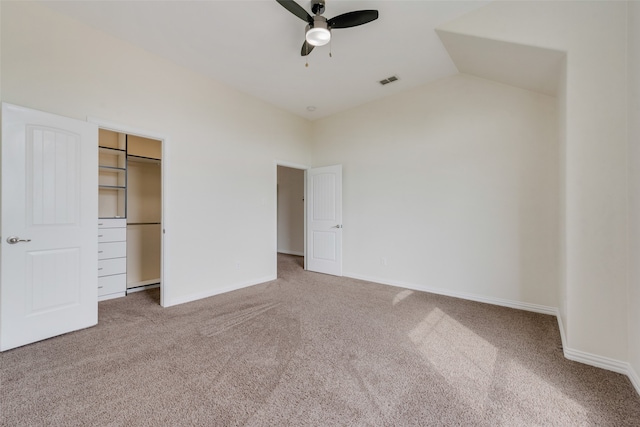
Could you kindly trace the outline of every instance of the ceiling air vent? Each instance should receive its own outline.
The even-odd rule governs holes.
[[[379,81],[380,84],[382,85],[386,85],[390,83],[394,82],[398,80],[398,77],[396,76],[391,76],[389,77]]]

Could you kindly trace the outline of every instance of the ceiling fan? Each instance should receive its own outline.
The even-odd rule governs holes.
[[[355,27],[372,21],[377,19],[379,14],[377,10],[362,10],[345,13],[330,19],[321,16],[325,9],[325,0],[312,0],[312,12],[316,15],[312,17],[306,10],[293,0],[275,0],[291,13],[303,20],[307,22],[305,33],[305,41],[301,50],[301,56],[306,56],[312,51],[314,47],[327,44],[331,38],[331,29],[337,29]]]

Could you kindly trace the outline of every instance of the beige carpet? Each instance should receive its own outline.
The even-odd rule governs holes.
[[[279,280],[165,310],[158,305],[158,291],[143,292],[99,304],[99,326],[1,353],[0,413],[2,426],[188,426],[218,426],[347,425],[370,426],[433,425],[523,426],[528,425],[584,425],[613,426],[640,425],[640,399],[625,376],[563,359],[557,325],[554,317],[302,271],[300,257],[279,256]]]

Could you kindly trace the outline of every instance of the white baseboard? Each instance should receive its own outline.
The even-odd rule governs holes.
[[[168,307],[186,303],[221,294],[256,285],[267,282],[272,281],[278,278],[274,275],[249,281],[227,286],[222,288],[185,296],[169,300],[164,307]]]
[[[637,393],[640,395],[640,378],[633,368],[629,363],[618,360],[570,348],[568,345],[562,319],[558,312],[557,317],[561,338],[563,350],[563,354],[566,359],[623,374],[628,376]]]
[[[346,277],[382,284],[447,296],[501,306],[529,311],[556,316],[560,332],[563,349],[564,357],[570,360],[596,367],[627,375],[640,396],[640,378],[633,368],[629,363],[614,359],[585,352],[568,347],[562,320],[556,307],[533,304],[510,300],[482,296],[469,293],[453,291],[445,289],[396,281],[392,281],[350,273],[342,273]]]
[[[640,378],[637,373],[629,363],[597,355],[566,347],[563,342],[563,347],[564,357],[570,360],[619,373],[627,376],[635,390],[640,396]]]
[[[592,366],[627,375],[629,375],[629,371],[630,367],[628,363],[618,360],[582,351],[566,347],[563,343],[563,350],[565,358]]]
[[[278,249],[277,252],[280,253],[284,254],[300,256],[304,256],[304,252],[292,251],[286,250],[282,250]]]
[[[557,315],[557,308],[553,307],[510,300],[488,297],[469,293],[447,290],[449,289],[438,288],[404,282],[392,281],[350,273],[343,273],[344,276],[356,279],[387,285],[399,287],[436,294],[495,305],[535,312],[543,314],[553,315]]]

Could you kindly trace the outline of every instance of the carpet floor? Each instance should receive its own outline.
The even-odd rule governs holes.
[[[171,308],[160,308],[158,289],[99,303],[99,325],[3,353],[0,357],[0,423],[5,426],[315,426],[342,425],[365,426],[441,425],[498,426],[627,426],[640,425],[640,399],[626,376],[565,360],[555,317],[366,282],[302,271],[301,257],[278,255],[278,280]]]

